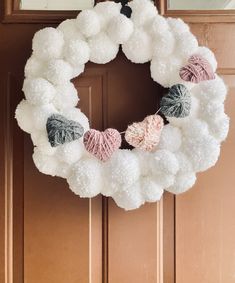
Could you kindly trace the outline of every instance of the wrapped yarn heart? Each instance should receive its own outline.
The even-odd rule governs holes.
[[[161,113],[168,117],[184,118],[190,114],[191,104],[191,98],[190,94],[188,90],[184,85],[180,84],[176,84],[171,87],[167,95],[163,96],[162,101],[161,99],[160,105]]]
[[[193,55],[189,58],[188,62],[189,64],[181,68],[179,74],[182,79],[193,83],[198,83],[202,81],[215,79],[215,75],[213,71],[212,67],[208,61],[200,55]]]
[[[82,136],[84,132],[84,128],[81,125],[81,124],[75,121],[71,120],[69,120],[63,116],[59,114],[54,114],[49,117],[47,121],[46,126],[48,137],[48,139],[52,147],[55,147],[68,142],[78,139]]]
[[[150,151],[150,152],[156,147],[159,142],[162,129],[163,129],[164,123],[164,122],[161,116],[157,115],[150,115],[145,118],[142,122],[137,123],[137,122],[130,125],[128,127],[125,133],[125,138],[128,143],[134,147],[139,148],[146,151]]]
[[[87,151],[95,156],[95,157],[104,162],[108,160],[112,155],[121,145],[121,141],[122,141],[120,133],[115,129],[111,128],[107,129],[103,132],[97,131],[99,130],[92,129],[88,131],[84,134],[84,145]]]

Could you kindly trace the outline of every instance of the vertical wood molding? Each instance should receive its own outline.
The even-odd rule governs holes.
[[[157,230],[157,283],[164,283],[163,268],[163,236],[164,238],[163,229],[164,218],[163,215],[163,198],[161,198],[161,200],[156,204],[157,212],[157,226],[156,224]]]

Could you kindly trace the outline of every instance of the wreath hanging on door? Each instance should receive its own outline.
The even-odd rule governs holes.
[[[93,197],[99,194],[112,197],[119,206],[127,210],[138,208],[145,202],[154,202],[160,199],[164,190],[177,194],[186,191],[194,185],[197,172],[205,171],[216,163],[220,153],[220,144],[227,136],[229,125],[229,118],[224,112],[224,102],[227,90],[223,81],[216,73],[217,63],[213,53],[207,47],[199,47],[197,40],[188,27],[181,19],[165,18],[159,15],[155,6],[148,0],[134,0],[130,3],[125,0],[120,3],[112,2],[100,2],[92,9],[82,11],[76,19],[63,21],[57,28],[45,28],[37,32],[33,39],[33,52],[25,67],[25,78],[23,89],[25,96],[16,109],[16,118],[21,129],[30,134],[34,145],[33,160],[39,171],[45,174],[66,178],[71,190],[81,197]],[[135,64],[150,62],[151,78],[168,90],[161,100],[160,108],[140,122],[129,125],[123,136],[129,144],[133,146],[133,150],[121,149],[122,135],[115,129],[107,129],[103,132],[90,128],[88,118],[76,107],[79,100],[75,86],[69,81],[83,72],[85,63],[89,61],[99,64],[107,63],[116,57],[120,45],[127,58]],[[164,125],[162,116],[170,123]]]

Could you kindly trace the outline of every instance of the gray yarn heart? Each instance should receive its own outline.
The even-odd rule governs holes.
[[[161,99],[160,105],[161,113],[168,117],[184,118],[190,114],[191,106],[191,98],[190,94],[188,90],[184,85],[180,84],[176,84],[171,87],[167,95],[163,96],[162,101]]]
[[[78,139],[83,136],[84,130],[84,128],[78,122],[71,120],[69,120],[63,116],[58,114],[53,114],[48,118],[46,126],[47,131],[48,135],[48,139],[52,147],[55,147],[65,143],[71,142],[72,141]]]

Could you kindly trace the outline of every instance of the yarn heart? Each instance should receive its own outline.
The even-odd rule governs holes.
[[[157,115],[151,115],[146,117],[143,121],[138,123],[136,122],[128,126],[128,127],[125,133],[125,138],[127,142],[131,145],[136,148],[139,148],[146,151],[151,151],[158,145],[160,138],[161,132],[163,128],[164,124],[164,122],[161,116]]]
[[[110,128],[108,129],[107,129],[103,132],[97,131],[99,130],[92,129],[88,131],[84,134],[84,140],[83,140],[86,150],[100,160],[104,162],[108,160],[112,155],[121,145],[121,141],[122,141],[120,133],[117,130]]]
[[[46,126],[48,137],[48,139],[52,147],[55,147],[68,142],[78,139],[82,136],[84,132],[84,128],[77,122],[75,121],[69,120],[63,116],[58,114],[54,114],[49,117],[47,121]]]
[[[213,71],[212,67],[208,61],[200,55],[195,54],[191,56],[188,61],[189,64],[181,68],[179,74],[182,79],[193,83],[198,83],[202,81],[215,79],[215,75]]]

